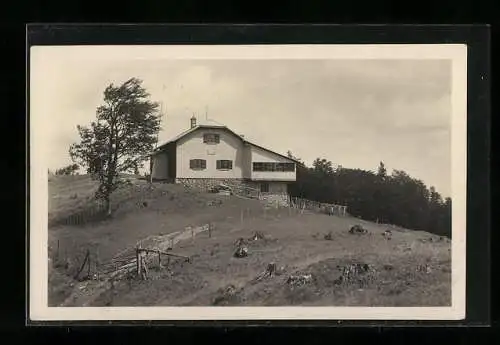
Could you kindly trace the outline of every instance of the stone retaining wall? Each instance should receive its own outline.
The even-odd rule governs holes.
[[[271,207],[289,207],[289,198],[288,194],[284,193],[278,194],[270,194],[262,193],[260,197],[260,201],[261,200],[266,204]]]
[[[209,191],[218,185],[222,184],[228,186],[236,192],[243,190],[246,188],[255,188],[258,186],[256,184],[250,181],[243,179],[227,179],[205,178],[179,178],[175,181],[181,184],[188,188],[197,189],[203,191]]]
[[[259,192],[259,183],[243,179],[226,179],[204,178],[192,179],[194,178],[180,178],[176,180],[176,182],[185,186],[185,187],[207,192],[218,185],[222,184],[228,186],[236,194],[245,197],[253,198],[261,200],[265,204],[271,207],[289,207],[289,196],[285,193],[263,193]]]

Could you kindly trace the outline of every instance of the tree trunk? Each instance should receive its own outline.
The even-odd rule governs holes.
[[[110,197],[108,196],[106,196],[105,201],[106,213],[108,217],[111,216],[112,211],[111,208],[111,204]]]
[[[152,184],[152,180],[153,166],[154,162],[153,164],[153,159],[151,155],[150,160],[150,164],[149,179],[149,183]]]

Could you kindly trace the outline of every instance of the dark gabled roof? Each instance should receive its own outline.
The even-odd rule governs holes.
[[[222,125],[198,125],[188,130],[181,133],[172,139],[164,143],[156,148],[151,154],[152,155],[159,151],[162,151],[167,145],[175,143],[179,140],[188,135],[200,129],[221,129],[226,131],[243,141],[245,143],[253,146],[265,151],[287,159],[297,163],[301,163],[297,160],[289,157],[266,148],[251,142],[247,140],[243,137],[239,135],[227,127]]]

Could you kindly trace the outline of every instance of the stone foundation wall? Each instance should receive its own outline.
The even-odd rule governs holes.
[[[262,194],[261,194],[260,198],[267,206],[272,207],[289,207],[289,198],[288,194],[284,193],[277,194],[275,193],[264,193]]]
[[[237,192],[246,188],[255,188],[255,185],[250,182],[243,179],[226,179],[204,178],[178,178],[175,182],[181,184],[188,188],[191,188],[203,191],[209,191],[218,185],[223,184],[233,189],[233,191]]]
[[[208,192],[213,188],[221,184],[225,185],[231,188],[234,193],[244,197],[259,199],[266,205],[270,207],[289,207],[289,197],[287,193],[262,193],[259,191],[260,183],[243,179],[226,179],[204,178],[178,178],[175,182],[183,185],[187,188]]]

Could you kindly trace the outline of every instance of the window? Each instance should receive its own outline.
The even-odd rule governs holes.
[[[277,163],[276,171],[291,172],[295,171],[295,164],[293,163]]]
[[[268,172],[291,172],[295,171],[295,164],[293,163],[285,163],[263,162],[254,162],[253,165],[253,171]]]
[[[232,169],[232,161],[230,160],[217,160],[216,162],[216,166],[218,170],[228,170]]]
[[[194,159],[190,160],[190,168],[194,170],[199,170],[206,169],[206,160],[200,159]]]
[[[209,144],[218,144],[220,141],[220,136],[219,134],[207,133],[203,135],[203,142]]]

